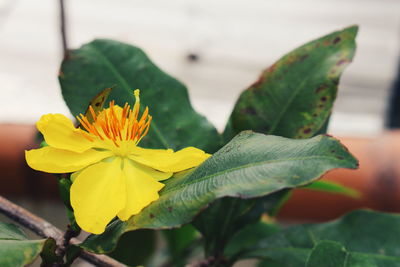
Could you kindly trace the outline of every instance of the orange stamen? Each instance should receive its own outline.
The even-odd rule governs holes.
[[[128,141],[132,141],[136,144],[145,136],[146,136],[149,130],[152,118],[149,114],[147,106],[139,119],[140,104],[139,93],[135,91],[136,102],[132,109],[130,105],[126,102],[122,109],[119,106],[115,105],[115,101],[110,101],[108,109],[105,109],[96,114],[92,106],[89,107],[89,113],[93,119],[91,123],[87,117],[81,114],[77,118],[77,119],[84,129],[89,133],[87,137],[89,140],[94,141],[93,137],[96,136],[102,140],[111,140],[119,148],[119,142]]]

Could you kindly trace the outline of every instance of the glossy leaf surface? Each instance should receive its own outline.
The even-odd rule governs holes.
[[[117,104],[122,106],[127,102],[132,105],[134,101],[133,89],[140,89],[142,106],[148,106],[153,118],[149,134],[141,143],[143,147],[180,149],[189,146],[194,146],[212,153],[221,146],[220,137],[216,130],[205,118],[194,111],[190,103],[186,87],[181,83],[158,68],[146,55],[141,49],[130,45],[110,40],[95,40],[71,52],[70,57],[64,60],[61,67],[59,78],[63,96],[69,108],[74,116],[84,113],[90,102],[105,88],[114,87],[107,100],[115,100]]]
[[[102,235],[87,240],[93,245],[98,245],[97,239],[105,235],[115,236],[124,231],[144,228],[153,229],[173,228],[189,222],[203,209],[209,204],[219,198],[230,196],[230,197],[251,198],[265,196],[284,189],[297,187],[305,185],[317,179],[327,171],[336,168],[356,168],[358,164],[356,159],[334,138],[327,136],[319,136],[304,140],[297,140],[274,136],[268,136],[251,132],[243,132],[216,153],[196,169],[184,175],[179,175],[167,180],[165,188],[160,191],[160,198],[148,206],[139,214],[133,217],[125,223],[116,222],[113,226]],[[113,235],[113,227],[118,227]]]

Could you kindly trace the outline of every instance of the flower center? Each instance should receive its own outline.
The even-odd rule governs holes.
[[[91,106],[89,106],[89,112],[93,119],[91,123],[87,116],[81,115],[76,117],[85,130],[95,136],[96,136],[102,140],[111,140],[119,148],[121,142],[133,142],[135,145],[139,143],[142,138],[148,133],[152,118],[148,113],[148,108],[147,106],[139,120],[140,101],[139,92],[138,88],[134,92],[135,98],[135,103],[133,109],[131,109],[130,105],[126,102],[123,108],[115,104],[114,100],[110,102],[109,107],[110,108],[104,109],[97,114]],[[93,141],[92,137],[88,136],[89,140]]]

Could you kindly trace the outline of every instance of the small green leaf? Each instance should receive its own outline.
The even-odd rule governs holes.
[[[53,263],[58,262],[62,262],[62,258],[58,255],[56,253],[57,246],[55,241],[52,239],[47,239],[43,247],[42,251],[40,254],[42,261],[41,265],[42,267],[53,266]]]
[[[360,210],[348,214],[338,220],[331,222],[319,224],[309,224],[291,227],[273,235],[269,235],[264,238],[261,235],[258,240],[249,248],[241,253],[241,258],[261,258],[269,261],[278,262],[283,267],[289,267],[304,266],[308,260],[307,267],[316,266],[326,266],[317,264],[321,257],[327,259],[334,257],[341,258],[343,251],[347,252],[345,265],[333,265],[332,266],[360,267],[369,266],[391,266],[400,266],[400,245],[398,241],[400,234],[400,215],[396,214],[387,214],[364,210]],[[331,241],[339,243],[340,245],[329,243],[319,243],[322,241]]]
[[[47,242],[55,242],[51,239],[33,240],[28,240],[26,236],[20,228],[12,224],[0,222],[0,266],[5,267],[13,267],[24,266],[33,262],[41,253],[43,248]]]
[[[211,153],[217,150],[221,145],[221,138],[212,124],[209,123],[205,117],[200,115],[194,111],[190,103],[186,87],[181,83],[155,66],[142,50],[130,45],[110,40],[95,40],[71,52],[69,57],[62,62],[59,79],[61,85],[63,97],[74,116],[84,113],[90,101],[101,91],[105,88],[114,87],[108,99],[115,100],[116,104],[123,106],[127,101],[131,106],[134,102],[133,89],[141,89],[141,104],[149,107],[149,111],[153,118],[149,133],[140,143],[143,147],[180,149],[189,146],[197,147]]]
[[[304,189],[308,189],[312,190],[325,192],[329,193],[340,194],[355,198],[359,198],[361,197],[361,193],[360,192],[356,190],[331,181],[325,181],[319,180],[321,181],[316,181],[302,188]]]
[[[312,136],[322,129],[327,123],[336,95],[340,76],[344,69],[352,60],[355,50],[355,39],[358,27],[354,26],[333,33],[308,43],[298,48],[284,56],[260,75],[259,80],[242,93],[235,106],[224,133],[224,138],[228,140],[241,131],[248,130],[292,138],[307,138]]]
[[[327,136],[318,136],[310,139],[298,140],[274,136],[268,136],[247,131],[240,134],[196,169],[186,175],[173,177],[165,182],[166,186],[160,192],[160,198],[145,208],[141,213],[132,217],[125,223],[117,221],[110,226],[103,235],[93,236],[82,245],[87,249],[100,253],[106,247],[99,241],[108,236],[109,241],[107,246],[112,247],[111,242],[117,240],[121,233],[125,231],[144,228],[151,229],[163,229],[176,227],[189,222],[203,209],[212,202],[219,198],[230,196],[230,197],[251,198],[265,196],[281,190],[303,186],[317,179],[327,171],[336,168],[357,168],[358,164],[356,159],[334,138]]]

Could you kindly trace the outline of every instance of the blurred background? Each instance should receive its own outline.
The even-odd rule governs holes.
[[[389,90],[395,79],[400,49],[400,0],[253,0],[219,1],[205,0],[201,1],[191,0],[66,0],[67,31],[70,48],[76,48],[95,38],[110,38],[133,44],[143,48],[153,61],[164,70],[182,81],[188,86],[194,107],[222,130],[239,93],[257,79],[260,72],[286,53],[300,45],[318,37],[353,24],[361,25],[357,41],[358,47],[354,61],[344,73],[335,107],[330,130],[332,134],[360,135],[367,136],[378,134],[382,131]],[[21,123],[32,124],[44,113],[56,112],[70,114],[61,96],[57,78],[57,74],[62,56],[59,26],[58,0],[0,0],[0,74],[2,102],[0,116],[0,123]]]
[[[400,52],[400,0],[386,0],[211,0],[65,0],[66,8],[68,46],[74,49],[95,38],[111,38],[141,47],[159,67],[188,85],[192,103],[196,110],[204,115],[222,131],[238,96],[244,89],[254,82],[262,71],[289,51],[311,40],[353,24],[358,24],[360,29],[357,39],[357,51],[353,63],[345,70],[340,83],[339,92],[328,133],[339,137],[361,161],[361,170],[355,174],[349,171],[336,173],[332,176],[334,180],[347,181],[348,185],[367,193],[368,199],[361,202],[352,202],[347,198],[330,198],[317,203],[324,203],[324,210],[344,207],[326,216],[321,215],[318,219],[329,219],[353,207],[368,206],[386,210],[396,210],[392,201],[400,198],[400,171],[395,168],[394,160],[400,160],[400,138],[384,130],[390,102],[393,110],[399,107],[391,92],[397,76]],[[0,90],[1,94],[0,119],[0,172],[0,194],[9,197],[28,209],[33,210],[63,229],[67,220],[59,200],[47,202],[46,198],[56,195],[57,190],[55,177],[31,171],[25,164],[23,150],[37,146],[34,142],[35,132],[34,124],[44,113],[62,113],[71,116],[62,98],[57,76],[62,57],[62,50],[59,19],[59,0],[0,0]],[[316,214],[309,204],[316,204],[315,199],[307,204],[308,210],[296,209],[303,214]],[[388,191],[394,197],[384,198]],[[297,195],[298,199],[304,199],[304,195]]]

